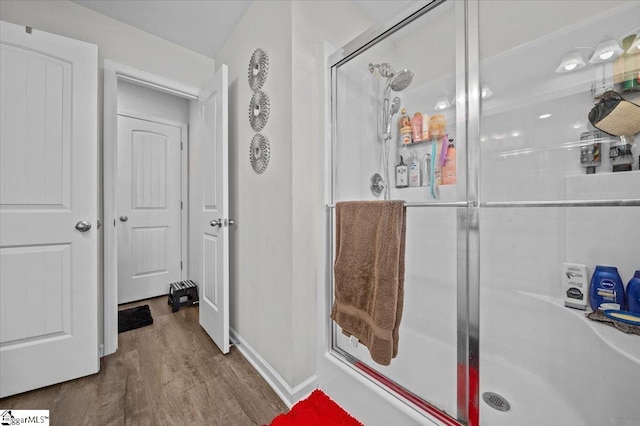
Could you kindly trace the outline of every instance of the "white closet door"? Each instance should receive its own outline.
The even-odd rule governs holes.
[[[98,259],[97,201],[97,46],[36,30],[29,33],[21,26],[0,21],[0,320],[0,398],[94,373],[99,370],[98,353],[97,263]]]
[[[118,116],[118,304],[168,294],[170,283],[180,281],[182,277],[181,203],[181,127],[125,116]]]

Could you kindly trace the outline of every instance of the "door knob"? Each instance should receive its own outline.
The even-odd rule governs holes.
[[[121,222],[126,222],[128,219],[128,217],[124,215],[122,216],[120,216],[119,219]]]
[[[75,226],[76,229],[81,232],[86,232],[90,230],[92,225],[91,224],[90,222],[86,221],[79,221]]]
[[[235,225],[235,221],[232,219],[225,219],[224,224],[225,222],[225,226],[231,226]]]
[[[223,222],[222,219],[217,219],[211,220],[210,225],[210,226],[215,227],[215,226],[222,227]]]

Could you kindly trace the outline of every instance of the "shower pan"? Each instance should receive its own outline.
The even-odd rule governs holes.
[[[318,369],[319,386],[366,425],[405,424],[492,425],[640,426],[640,408],[634,395],[640,379],[640,337],[587,317],[592,308],[583,311],[565,306],[562,285],[563,263],[585,264],[590,277],[597,265],[616,266],[625,284],[640,267],[638,250],[640,205],[639,137],[632,147],[634,170],[614,173],[608,155],[613,139],[601,139],[602,161],[595,174],[587,174],[580,164],[581,151],[587,142],[580,135],[591,130],[587,115],[601,92],[611,86],[633,102],[640,103],[640,90],[627,75],[639,75],[640,54],[630,48],[640,20],[640,4],[636,1],[609,3],[577,0],[570,2],[440,0],[415,3],[390,21],[369,30],[328,57],[331,88],[331,138],[327,151],[326,246],[324,297],[319,305],[326,334]],[[360,343],[346,337],[329,317],[334,292],[335,202],[378,198],[404,200],[406,208],[405,291],[397,357],[387,366],[377,365]],[[440,197],[435,199],[427,186],[397,188],[389,177],[403,154],[422,160],[441,147],[430,140],[400,145],[396,115],[401,108],[424,117],[439,115],[457,150],[457,184],[440,185]],[[570,72],[556,73],[561,59],[578,46],[597,46],[605,36],[619,43],[624,53],[607,62],[591,63]],[[533,19],[553,14],[554,20]]]

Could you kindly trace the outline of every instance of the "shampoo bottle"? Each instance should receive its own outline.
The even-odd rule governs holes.
[[[594,311],[598,309],[602,303],[617,305],[617,309],[624,309],[625,298],[624,287],[620,276],[616,267],[597,265],[591,279],[590,288],[590,306]]]
[[[453,139],[449,139],[449,144],[447,150],[446,157],[446,161],[442,171],[442,185],[451,185],[456,184],[457,180],[457,170],[456,168],[457,158],[455,146],[453,142]]]
[[[400,159],[400,163],[396,167],[396,188],[404,188],[408,186],[408,169],[407,165],[405,165],[403,161],[403,157],[401,155]]]
[[[420,165],[416,154],[414,153],[411,160],[409,164],[408,179],[408,187],[416,187],[420,186],[421,182],[420,177]]]
[[[407,113],[405,108],[401,108],[401,115],[398,122],[399,124],[399,131],[401,143],[404,145],[412,144],[412,129],[411,120]]]
[[[422,141],[423,116],[420,112],[416,112],[413,117],[411,122],[412,128],[412,133],[413,143]]]
[[[427,113],[423,113],[422,118],[422,141],[427,141],[431,139],[431,135],[429,129],[430,117]]]
[[[626,292],[627,296],[627,310],[634,313],[640,314],[640,270],[636,270],[634,276],[629,282],[627,286]]]

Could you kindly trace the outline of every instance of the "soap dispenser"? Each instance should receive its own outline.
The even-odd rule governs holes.
[[[407,165],[403,163],[403,158],[401,155],[400,159],[400,163],[396,167],[396,188],[406,188],[408,185],[408,169]]]

